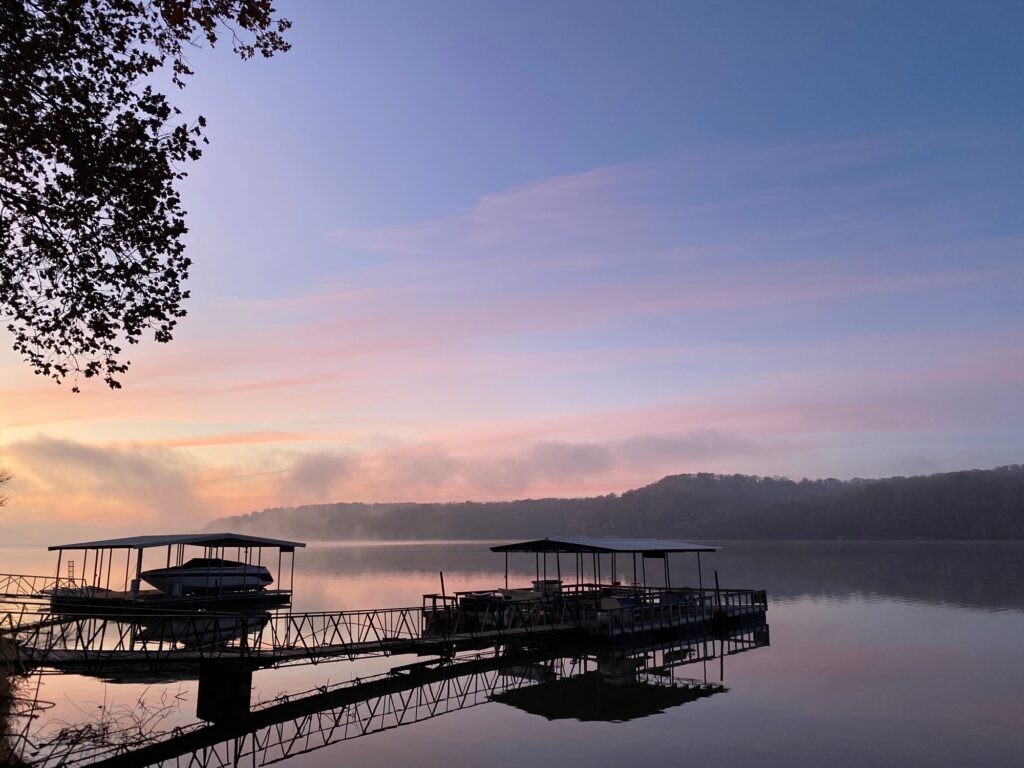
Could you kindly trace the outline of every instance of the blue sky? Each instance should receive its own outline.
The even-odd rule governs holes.
[[[39,510],[74,465],[82,489],[123,488],[122,473],[144,471],[203,515],[305,501],[492,498],[620,491],[674,472],[702,470],[838,477],[902,474],[1019,462],[1022,452],[1024,212],[1024,5],[1018,2],[642,3],[282,2],[294,50],[269,61],[236,62],[225,49],[195,53],[196,77],[179,99],[187,113],[207,116],[211,144],[184,187],[194,268],[192,310],[172,345],[142,347],[121,393],[91,387],[78,398],[30,375],[10,353],[0,361],[5,383],[0,458],[18,472],[22,503]],[[123,498],[124,509],[156,509],[141,490]]]
[[[1008,147],[1020,151],[1023,71],[1017,36],[1024,12],[1018,3],[714,3],[382,3],[304,3],[288,9],[295,22],[293,52],[270,62],[234,63],[219,50],[197,62],[203,69],[190,89],[189,103],[210,118],[212,146],[204,163],[196,168],[195,228],[222,213],[204,193],[244,199],[234,215],[262,219],[263,226],[251,227],[251,252],[266,252],[275,265],[281,249],[295,249],[297,229],[305,234],[302,258],[325,262],[333,275],[340,262],[319,238],[322,231],[342,227],[383,226],[436,217],[471,206],[479,197],[525,182],[613,165],[708,151],[819,144],[897,135],[912,152],[879,161],[926,169],[936,155],[948,163],[937,184],[994,186],[991,191],[1013,193],[1015,168],[1002,167]],[[956,164],[957,147],[942,147],[943,142],[988,142],[988,169],[976,167],[977,157]],[[977,225],[1012,231],[1018,210],[996,205]],[[747,179],[704,178],[696,182],[710,195],[732,196]],[[340,268],[359,268],[350,253]],[[253,201],[254,184],[263,194]]]

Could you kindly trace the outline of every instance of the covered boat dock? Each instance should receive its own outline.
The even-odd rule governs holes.
[[[244,670],[366,656],[410,653],[446,656],[461,650],[511,643],[597,642],[721,633],[764,622],[768,599],[762,590],[728,588],[703,586],[699,567],[696,586],[671,585],[668,567],[647,573],[646,562],[693,553],[697,559],[715,547],[666,540],[605,538],[551,538],[494,546],[494,552],[533,554],[537,578],[531,585],[509,586],[501,588],[445,593],[424,595],[421,606],[350,611],[296,612],[227,604],[208,605],[192,596],[181,606],[166,596],[145,604],[141,593],[125,610],[113,594],[96,600],[87,589],[98,589],[108,576],[117,550],[128,550],[128,581],[134,552],[136,574],[141,572],[142,551],[167,547],[165,561],[182,562],[182,546],[198,546],[215,555],[237,547],[251,563],[253,550],[270,546],[291,554],[301,543],[232,534],[194,534],[186,536],[151,536],[63,545],[52,549],[96,552],[95,571],[83,592],[81,604],[61,609],[58,600],[37,612],[9,613],[0,634],[17,642],[19,659],[25,666],[108,674],[118,668],[126,674],[184,668],[226,669],[225,663]],[[575,572],[561,570],[565,556],[574,555]],[[629,581],[619,570],[620,563],[637,576]],[[661,570],[665,579],[653,578]]]
[[[112,610],[214,608],[244,608],[246,603],[259,603],[260,607],[279,607],[289,604],[293,588],[295,550],[306,545],[301,542],[232,533],[189,533],[135,536],[55,545],[47,548],[58,553],[52,603],[54,613],[81,612],[93,609]],[[208,562],[230,562],[242,572],[256,574],[273,563],[273,552],[264,560],[265,549],[277,551],[277,585],[275,589],[223,589],[214,566],[205,567],[209,581],[201,596],[174,594],[158,589],[145,589],[144,555],[149,551],[167,550],[159,565],[163,570],[186,569],[188,556],[194,556]],[[80,562],[64,555],[74,552],[83,552]],[[225,560],[233,555],[234,561]]]
[[[618,556],[629,556],[632,563],[632,585],[645,589],[648,585],[646,561],[651,560],[662,560],[662,587],[671,588],[670,554],[696,553],[697,586],[703,590],[703,577],[700,553],[712,553],[718,550],[712,546],[673,540],[642,538],[600,537],[549,537],[543,539],[493,546],[491,551],[505,554],[505,586],[508,587],[509,553],[533,554],[535,558],[536,581],[548,581],[549,555],[554,555],[554,574],[558,581],[562,580],[562,555],[572,555],[575,567],[575,583],[578,588],[602,585],[602,566],[607,555],[607,564],[603,571],[609,575],[609,586],[621,584]],[[586,567],[590,560],[592,581],[586,582]],[[638,554],[640,566],[638,571]]]
[[[424,595],[425,634],[455,635],[461,632],[507,631],[522,621],[524,611],[546,617],[549,626],[563,628],[567,625],[591,637],[610,637],[675,630],[685,626],[729,622],[745,616],[764,616],[768,599],[763,591],[747,589],[721,589],[716,571],[714,588],[705,588],[700,554],[713,553],[717,547],[673,540],[611,537],[552,537],[493,546],[490,550],[506,555],[504,588]],[[509,554],[533,555],[535,578],[530,586],[514,587],[509,584]],[[695,554],[695,585],[673,586],[669,556]],[[660,560],[660,567],[648,575],[647,562]],[[563,556],[572,558],[563,564]]]

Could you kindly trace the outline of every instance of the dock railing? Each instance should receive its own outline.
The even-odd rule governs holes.
[[[529,589],[496,590],[492,592],[459,592],[454,595],[424,595],[425,612],[432,611],[443,631],[454,633],[471,629],[496,627],[513,628],[521,622],[537,626],[547,625],[578,628],[591,635],[614,635],[665,629],[686,624],[736,616],[763,613],[767,610],[766,592],[756,590],[683,587],[667,588],[625,584],[582,584],[563,584],[560,590],[546,593],[533,592],[538,597],[526,602],[521,596],[531,593]],[[516,622],[509,621],[508,615],[516,616]]]
[[[624,582],[611,584],[584,583],[580,584],[566,583],[561,586],[561,595],[597,595],[621,597],[636,597],[648,602],[662,602],[677,601],[681,599],[692,599],[713,597],[717,594],[724,595],[744,595],[757,591],[748,589],[722,588],[717,590],[712,587],[681,586],[677,587],[646,586]]]
[[[259,665],[318,661],[332,658],[416,652],[420,650],[439,651],[452,644],[470,645],[476,641],[497,642],[536,631],[550,632],[579,626],[571,605],[555,606],[539,600],[480,612],[451,606],[436,612],[421,607],[325,612],[243,614],[171,612],[157,616],[33,614],[22,618],[7,612],[5,626],[0,626],[0,633],[17,641],[22,661],[30,666],[98,666],[124,661],[158,664],[177,659],[183,661],[247,659]]]
[[[582,618],[585,629],[591,634],[612,636],[630,633],[656,631],[687,624],[710,620],[714,614],[714,604],[708,596],[698,596],[693,598],[633,605],[588,607],[583,610]]]
[[[654,600],[632,604],[628,597],[622,600],[615,598],[581,610],[581,623],[588,633],[600,636],[614,636],[654,631],[710,621],[726,621],[741,617],[763,615],[767,609],[767,597],[765,591],[732,589],[722,590],[679,589],[665,590]]]
[[[765,592],[752,590],[679,588],[665,589],[625,586],[569,585],[561,592],[528,594],[529,590],[517,590],[513,599],[501,593],[463,593],[434,600],[428,594],[420,607],[344,611],[248,613],[168,611],[155,615],[50,613],[45,607],[22,605],[22,612],[0,611],[0,635],[16,641],[22,661],[29,666],[102,666],[120,661],[154,665],[176,660],[187,663],[211,659],[248,660],[258,666],[292,663],[314,663],[325,659],[416,652],[447,653],[449,649],[472,647],[476,643],[500,643],[532,634],[579,632],[593,636],[618,636],[763,613],[768,605]]]
[[[47,596],[57,589],[83,589],[88,585],[84,579],[38,575],[12,574],[0,574],[0,598],[22,598]]]
[[[181,660],[246,659],[271,662],[297,660],[315,661],[332,656],[363,655],[389,652],[402,641],[413,641],[421,635],[420,609],[382,609],[384,610],[263,614],[250,615],[218,613],[168,613],[160,616],[96,615],[50,615],[44,620],[25,622],[5,632],[17,642],[22,659],[32,667],[79,663],[89,666],[125,660],[158,663],[176,658]]]
[[[502,600],[497,598],[472,600],[473,593],[457,593],[457,598],[447,597],[440,601],[435,600],[436,595],[424,595],[423,634],[424,638],[487,637],[499,637],[525,634],[536,630],[553,631],[576,629],[580,626],[577,607],[571,602],[554,600],[549,596],[539,595],[531,599]]]

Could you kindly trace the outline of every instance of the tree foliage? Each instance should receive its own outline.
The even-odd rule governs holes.
[[[1024,466],[1013,465],[1001,468],[874,480],[810,480],[704,473],[669,476],[653,484],[618,495],[571,499],[531,499],[522,501],[443,504],[376,504],[338,503],[268,510],[214,521],[210,527],[311,539],[481,539],[534,538],[544,535],[610,535],[692,539],[995,539],[1024,540]]]
[[[10,472],[0,467],[0,488],[13,478]],[[0,507],[6,505],[8,498],[0,492]]]
[[[191,49],[229,36],[233,50],[243,58],[272,55],[289,47],[283,35],[291,23],[277,17],[271,0],[0,0],[0,299],[0,309],[17,350],[38,373],[60,381],[98,376],[115,389],[128,366],[122,345],[136,343],[149,330],[158,342],[169,341],[189,293],[184,287],[190,264],[184,248],[185,214],[176,185],[186,175],[184,167],[201,156],[205,118],[187,119],[156,86],[162,79],[181,89],[192,72],[186,53]]]

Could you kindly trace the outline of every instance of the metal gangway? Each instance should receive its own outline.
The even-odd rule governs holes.
[[[47,599],[50,594],[58,588],[85,589],[88,583],[83,579],[74,578],[72,569],[68,577],[63,577],[46,575],[0,574],[0,601],[12,598],[16,600],[31,598]]]
[[[0,641],[14,644],[21,667],[98,674],[138,671],[154,673],[216,662],[237,662],[255,668],[409,653],[442,655],[516,640],[585,635],[594,639],[626,637],[668,630],[698,630],[706,625],[764,616],[768,600],[761,590],[664,589],[641,605],[601,609],[575,593],[468,608],[456,599],[414,607],[312,612],[276,611],[252,614],[162,610],[151,614],[95,613],[79,614],[51,613],[37,595],[7,600],[0,612]]]
[[[150,616],[100,615],[61,615],[8,612],[0,616],[0,637],[15,642],[20,663],[25,667],[105,674],[121,668],[155,671],[180,665],[233,661],[259,667],[405,653],[440,653],[540,634],[576,631],[580,623],[568,604],[557,611],[541,600],[504,609],[483,629],[447,631],[421,607],[321,612],[280,612],[251,615],[232,613],[164,612]],[[457,611],[453,609],[448,626],[459,626]]]

